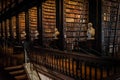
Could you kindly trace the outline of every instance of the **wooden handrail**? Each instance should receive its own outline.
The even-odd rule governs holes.
[[[35,46],[37,47],[32,48],[29,54],[30,61],[34,64],[40,66],[38,67],[43,66],[46,68],[46,69],[58,72],[62,74],[66,75],[75,79],[76,80],[80,79],[89,80],[103,80],[108,78],[108,77],[113,75],[117,73],[120,73],[120,63],[119,65],[120,59],[118,58],[119,59],[114,58],[102,57],[98,57],[91,55],[87,55],[83,53],[78,53],[80,54],[73,52],[61,51],[52,49],[42,48]]]

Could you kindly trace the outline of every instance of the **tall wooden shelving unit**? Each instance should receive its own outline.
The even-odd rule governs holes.
[[[1,37],[3,37],[3,25],[2,20],[0,24],[1,28]]]
[[[102,33],[103,39],[102,37],[103,50],[106,54],[104,55],[113,56],[117,56],[119,52],[120,46],[120,24],[119,26],[120,22],[120,4],[119,0],[104,0],[103,2],[103,6],[102,10],[103,8],[102,19],[103,17],[102,21],[103,25],[102,26],[103,31]]]
[[[8,39],[10,36],[10,22],[9,21],[11,20],[7,19],[6,22],[6,33],[8,35],[6,35]]]
[[[25,12],[21,12],[18,16],[19,21],[18,19],[19,23],[19,30],[20,40],[22,40],[26,38],[25,35],[26,35],[25,28]]]
[[[38,32],[37,28],[38,30],[37,25],[37,7],[33,7],[28,10],[29,16],[29,28],[31,36],[30,34],[31,38],[31,41],[33,39],[37,39],[38,37],[37,38]]]
[[[13,38],[16,39],[16,16],[13,16],[11,19],[12,32]]]
[[[49,45],[52,40],[53,40],[56,26],[56,5],[55,0],[48,0],[42,3],[42,20],[43,34],[43,44],[45,47],[49,47],[51,45]]]
[[[2,28],[3,32],[2,30],[3,34],[4,39],[5,37],[5,21],[2,21]]]
[[[63,20],[64,24],[63,22],[64,26],[64,35],[66,44],[67,50],[73,50],[74,44],[75,46],[74,42],[77,41],[79,42],[86,41],[86,34],[88,19],[88,0],[64,0],[63,11],[63,15],[64,19]]]

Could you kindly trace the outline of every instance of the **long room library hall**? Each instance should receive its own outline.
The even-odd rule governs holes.
[[[0,80],[119,80],[120,78],[120,0],[0,0]]]

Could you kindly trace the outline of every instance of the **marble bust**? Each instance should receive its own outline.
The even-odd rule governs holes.
[[[87,34],[87,40],[94,40],[95,38],[94,39],[95,33],[95,29],[93,28],[93,24],[92,23],[88,23]]]
[[[55,28],[54,39],[58,39],[58,35],[60,34],[57,28]]]

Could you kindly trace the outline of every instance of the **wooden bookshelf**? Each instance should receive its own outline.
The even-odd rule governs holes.
[[[10,26],[9,19],[7,19],[6,22],[6,32],[7,36],[6,34],[7,38],[10,36]]]
[[[12,30],[13,38],[16,39],[16,16],[13,16],[11,20],[13,20],[11,22]]]
[[[29,24],[31,36],[31,39],[37,39],[38,37],[37,38],[38,33],[37,26],[37,7],[31,7],[33,8],[29,9],[28,13],[29,11]]]
[[[43,33],[43,45],[47,47],[49,47],[50,40],[51,41],[52,41],[54,37],[55,30],[56,24],[56,5],[55,0],[46,0],[42,5],[42,19]]]
[[[103,47],[103,51],[108,52],[106,53],[110,53],[106,55],[113,55],[114,53],[117,54],[119,50],[120,46],[120,25],[119,27],[120,22],[118,21],[119,19],[117,18],[119,18],[117,14],[118,11],[117,12],[118,8],[118,4],[117,0],[104,0],[103,3],[103,8],[102,6],[103,12],[102,10],[103,14],[102,12],[103,19],[102,20],[102,25],[103,33],[102,31],[103,40],[102,38],[103,42],[102,40]],[[120,15],[120,14],[119,12],[119,17]],[[115,24],[118,23],[118,25]],[[120,8],[119,10],[120,12]]]
[[[64,36],[67,44],[67,48],[68,50],[72,50],[74,45],[74,41],[76,41],[76,40],[80,42],[85,41],[86,41],[86,34],[88,19],[88,0],[64,0],[64,14],[63,12],[64,16]]]
[[[25,31],[25,12],[21,12],[19,15],[19,31],[21,40],[25,39],[26,32]]]
[[[5,21],[2,22],[2,27],[3,29],[2,28],[3,32],[3,36],[5,39]]]

